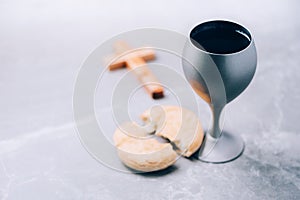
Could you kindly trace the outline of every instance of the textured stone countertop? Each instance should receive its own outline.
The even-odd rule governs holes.
[[[125,199],[286,199],[300,199],[300,111],[300,44],[299,1],[294,0],[278,1],[182,1],[178,0],[168,1],[101,1],[57,0],[44,2],[36,0],[23,1],[19,0],[2,0],[0,4],[0,184],[0,199]],[[227,107],[225,129],[240,134],[245,140],[246,148],[242,156],[235,161],[225,164],[211,164],[180,158],[174,167],[162,172],[141,175],[118,172],[105,166],[93,159],[80,143],[73,120],[72,97],[75,80],[81,64],[93,49],[102,42],[121,32],[143,27],[155,27],[173,30],[185,34],[197,23],[211,18],[216,19],[228,19],[242,23],[252,31],[258,51],[258,67],[255,77],[247,90]],[[209,120],[209,112],[203,103],[203,116]]]

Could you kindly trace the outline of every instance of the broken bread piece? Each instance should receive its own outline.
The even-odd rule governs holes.
[[[155,106],[150,109],[146,110],[141,116],[142,120],[148,124],[152,125],[156,131],[155,134],[168,140],[174,144],[176,148],[176,151],[186,157],[190,157],[194,153],[195,153],[202,143],[204,135],[202,127],[200,122],[197,116],[192,112],[186,109],[176,106]]]
[[[164,169],[174,164],[178,156],[177,153],[186,157],[191,156],[200,146],[203,140],[204,134],[198,117],[192,112],[183,108],[175,106],[156,106],[150,109],[149,109],[142,114],[141,117],[146,124],[146,126],[142,127],[133,122],[128,122],[117,128],[114,134],[114,143],[117,148],[119,157],[125,165],[136,170],[144,172],[149,172]],[[159,142],[158,138],[162,138],[167,139],[167,142]]]
[[[145,129],[132,122],[127,122],[115,130],[114,137],[114,143],[117,148],[119,157],[124,164],[129,167],[136,170],[144,172],[148,172],[160,170],[164,169],[172,165],[176,161],[177,157],[177,153],[173,149],[171,143],[162,143],[149,134],[148,133],[148,137]]]

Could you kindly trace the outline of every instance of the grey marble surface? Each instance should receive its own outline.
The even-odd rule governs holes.
[[[299,3],[295,0],[279,1],[174,1],[77,1],[59,0],[49,1],[27,0],[1,0],[0,5],[0,169],[0,199],[183,199],[300,199],[300,128],[298,120],[300,119],[300,61],[299,57],[300,43]],[[226,114],[225,129],[241,134],[246,143],[245,153],[238,159],[226,164],[214,165],[181,158],[174,167],[162,172],[140,175],[117,172],[100,164],[87,153],[81,144],[76,132],[73,120],[72,103],[73,86],[81,63],[94,48],[103,41],[118,33],[142,27],[154,27],[170,29],[187,35],[192,26],[201,21],[212,18],[223,18],[237,21],[247,26],[254,36],[258,52],[258,70],[252,83],[246,92],[229,105]]]

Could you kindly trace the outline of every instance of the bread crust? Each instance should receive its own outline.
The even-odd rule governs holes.
[[[118,154],[122,162],[127,166],[133,169],[143,172],[150,172],[164,169],[174,164],[178,157],[178,154],[188,157],[195,153],[202,143],[204,135],[202,127],[198,118],[193,112],[183,108],[175,106],[159,106],[152,109],[147,110],[140,116],[146,124],[146,127],[142,127],[133,122],[129,122],[125,123],[115,130],[113,139],[118,151]],[[162,137],[167,139],[171,142],[167,143],[160,142],[148,131],[150,126],[156,130],[154,134],[158,137]]]
[[[158,106],[151,109],[146,110],[141,116],[142,120],[146,123],[156,124],[156,135],[167,139],[174,143],[178,149],[179,153],[186,157],[189,157],[198,150],[202,143],[204,135],[202,127],[200,122],[197,116],[193,112],[181,107],[175,106]]]
[[[160,170],[164,169],[174,164],[177,158],[177,154],[173,149],[171,143],[161,143],[155,139],[150,137],[150,138],[141,137],[143,138],[136,137],[132,137],[132,135],[127,135],[125,131],[119,128],[116,129],[114,136],[114,143],[117,148],[119,157],[124,164],[129,167],[136,170],[144,172],[148,172]],[[129,129],[127,123],[127,131],[131,131]],[[131,129],[135,131],[138,129],[136,128]],[[135,136],[139,136],[136,134],[135,132]]]

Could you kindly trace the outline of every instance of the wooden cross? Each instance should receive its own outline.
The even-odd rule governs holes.
[[[164,95],[163,88],[157,79],[147,66],[145,61],[155,59],[155,54],[153,50],[151,49],[142,49],[127,54],[123,56],[109,65],[109,70],[116,70],[125,67],[130,70],[132,70],[139,80],[143,85],[143,86],[153,99],[158,99],[163,97]],[[117,56],[131,49],[128,45],[128,44],[122,41],[118,41],[120,42],[115,43],[114,48],[116,55],[114,56]]]

